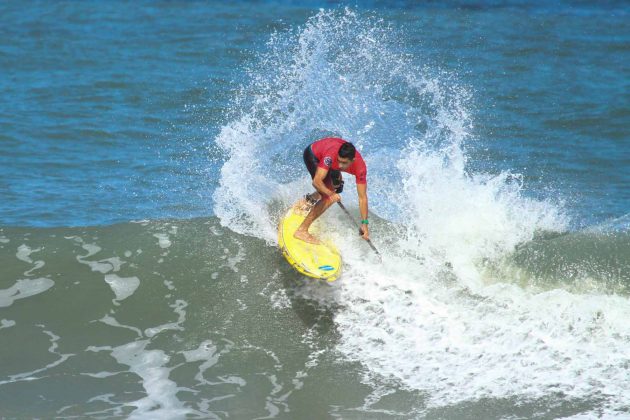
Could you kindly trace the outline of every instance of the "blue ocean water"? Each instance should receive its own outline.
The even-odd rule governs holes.
[[[457,1],[448,2],[376,1],[126,2],[0,2],[0,396],[0,418],[265,418],[430,419],[627,417],[630,410],[630,204],[630,31],[627,2]],[[323,217],[317,233],[337,244],[343,257],[343,276],[331,286],[312,281],[291,269],[276,246],[277,222],[285,210],[311,187],[300,156],[307,143],[330,133],[353,140],[368,162],[371,237],[384,257],[378,262],[342,212],[333,207]],[[343,198],[351,213],[359,215],[350,177]]]
[[[26,10],[17,2],[4,2],[1,9],[0,146],[0,222],[12,226],[68,226],[102,224],[134,219],[213,215],[212,197],[223,157],[212,141],[226,118],[234,92],[244,80],[243,67],[262,51],[271,32],[299,26],[320,7],[342,7],[337,4],[312,2],[302,6],[289,2],[223,3],[111,2],[104,3],[38,2]],[[465,145],[471,169],[490,171],[510,170],[523,175],[528,193],[534,196],[555,196],[565,203],[579,227],[628,214],[630,148],[628,143],[629,75],[627,9],[622,2],[547,3],[543,2],[461,2],[434,4],[359,2],[356,9],[384,19],[405,37],[404,53],[412,55],[417,65],[448,73],[450,78],[473,93],[468,105],[472,120],[471,140]]]

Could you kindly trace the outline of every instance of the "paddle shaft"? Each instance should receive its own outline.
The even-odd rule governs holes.
[[[342,203],[338,201],[337,203],[346,214],[355,226],[355,227],[359,229],[360,234],[362,234],[362,230],[358,224],[354,219],[352,216]],[[381,255],[374,245],[373,244],[370,239],[367,239],[367,241],[370,246],[379,257],[381,257]]]

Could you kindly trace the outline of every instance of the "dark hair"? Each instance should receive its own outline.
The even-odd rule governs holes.
[[[355,157],[356,150],[354,145],[349,142],[347,142],[342,144],[340,148],[338,153],[339,157],[345,158],[348,159],[353,160]]]

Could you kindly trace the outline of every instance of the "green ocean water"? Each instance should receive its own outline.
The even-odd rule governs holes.
[[[11,288],[0,291],[3,375],[0,403],[3,417],[109,418],[114,417],[189,418],[407,418],[421,415],[427,418],[532,417],[576,414],[600,404],[597,398],[570,400],[556,395],[522,402],[512,397],[465,402],[445,407],[432,407],[426,394],[373,375],[357,361],[348,360],[337,348],[344,335],[334,321],[354,303],[343,300],[344,279],[332,286],[303,279],[284,262],[280,252],[259,239],[236,234],[221,226],[216,218],[181,221],[150,221],[89,228],[3,229],[0,236],[0,261],[4,278],[18,279]],[[400,293],[408,299],[419,291],[412,289]]]

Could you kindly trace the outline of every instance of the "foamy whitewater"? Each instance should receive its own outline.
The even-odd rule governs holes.
[[[561,203],[526,196],[523,177],[513,172],[481,173],[470,170],[467,160],[467,146],[476,140],[471,134],[475,118],[474,94],[458,83],[456,75],[423,65],[423,57],[407,54],[404,32],[376,18],[346,11],[321,11],[300,27],[274,34],[247,72],[249,79],[240,89],[216,141],[229,156],[221,170],[220,184],[214,195],[216,213],[224,227],[275,245],[277,220],[284,209],[312,187],[300,157],[304,147],[316,139],[333,133],[353,142],[367,160],[372,238],[384,257],[380,265],[337,208],[331,208],[324,217],[326,234],[333,238],[344,256],[344,275],[330,288],[315,282],[305,284],[299,293],[326,306],[338,308],[333,319],[341,337],[334,350],[342,360],[355,361],[365,367],[364,381],[390,384],[427,395],[427,407],[442,407],[485,398],[507,398],[517,402],[546,398],[551,406],[562,401],[591,401],[598,409],[581,415],[616,414],[629,407],[630,299],[607,290],[564,288],[558,278],[559,287],[541,288],[526,273],[510,270],[508,260],[520,247],[542,237],[565,233],[569,222]],[[343,200],[358,214],[352,179],[347,179]]]

